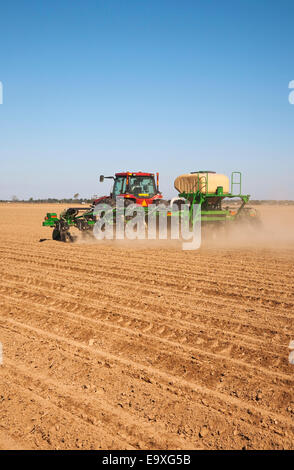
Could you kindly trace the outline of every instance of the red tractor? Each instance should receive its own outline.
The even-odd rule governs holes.
[[[116,202],[116,197],[122,197],[133,203],[146,207],[162,199],[162,195],[159,189],[159,173],[156,174],[156,183],[155,181],[155,173],[137,172],[122,172],[114,174],[116,176],[100,176],[100,182],[102,182],[106,179],[113,179],[114,183],[112,191],[109,196],[103,196],[93,201],[94,205],[101,203],[107,203],[112,205]]]

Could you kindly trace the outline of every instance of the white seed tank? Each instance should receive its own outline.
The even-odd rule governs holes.
[[[229,178],[225,175],[212,172],[194,172],[196,173],[184,174],[179,176],[175,179],[174,184],[175,189],[180,193],[187,192],[185,193],[190,193],[198,191],[198,190],[203,193],[216,193],[218,187],[223,187],[223,193],[230,193],[230,183]]]

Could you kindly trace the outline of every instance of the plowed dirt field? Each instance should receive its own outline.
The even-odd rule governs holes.
[[[290,340],[294,339],[294,207],[262,207],[263,234],[238,232],[229,242],[203,246],[199,251],[182,251],[177,243],[157,244],[80,243],[65,244],[51,240],[51,229],[40,226],[47,211],[61,211],[62,206],[27,204],[0,204],[0,340],[3,346],[3,362],[0,368],[0,449],[294,449],[294,367],[288,360]]]

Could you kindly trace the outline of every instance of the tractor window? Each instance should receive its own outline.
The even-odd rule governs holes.
[[[122,176],[121,177],[117,177],[115,180],[113,190],[113,197],[116,197],[120,195],[120,194],[124,194],[126,191],[126,177]]]
[[[129,183],[130,189],[130,193],[133,194],[138,197],[142,196],[143,197],[147,197],[147,196],[151,197],[155,195],[156,194],[156,190],[155,186],[154,179],[153,177],[145,176],[147,177],[137,176],[132,176]]]

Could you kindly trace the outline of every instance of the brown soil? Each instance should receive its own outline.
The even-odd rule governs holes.
[[[61,244],[50,239],[52,229],[40,226],[45,212],[55,210],[60,213],[61,206],[13,204],[1,204],[0,209],[0,340],[3,345],[3,363],[0,367],[0,449],[11,449],[294,449],[294,366],[288,362],[288,344],[294,337],[294,234],[294,207],[266,207],[261,209],[265,227],[261,232],[246,234],[243,229],[227,242],[222,241],[195,251],[182,251],[177,244],[160,245],[104,243]]]

